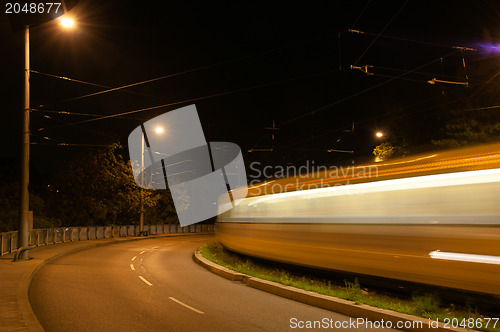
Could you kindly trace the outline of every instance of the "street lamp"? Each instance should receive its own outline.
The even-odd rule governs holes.
[[[375,136],[378,138],[380,138],[384,136],[385,135],[381,132],[380,131],[376,132]]]
[[[25,55],[24,78],[25,78],[23,104],[24,105],[22,115],[22,141],[21,166],[20,193],[19,220],[18,221],[18,245],[19,249],[28,247],[29,229],[29,167],[30,145],[30,52],[29,29],[29,25],[26,25],[24,31]],[[74,22],[69,18],[65,18],[61,21],[61,25],[68,27],[74,26]],[[18,256],[20,260],[24,260],[28,259],[28,250],[23,250]]]
[[[144,161],[145,132],[143,132],[141,136],[141,176],[140,197],[140,221],[139,234],[143,236],[144,228],[144,209],[143,204],[144,198],[143,200],[144,174]],[[161,134],[164,132],[164,128],[160,126],[159,126],[154,129],[154,130],[156,134]]]
[[[73,28],[75,24],[73,19],[69,18],[62,18],[60,21],[60,23],[63,27],[68,28]]]

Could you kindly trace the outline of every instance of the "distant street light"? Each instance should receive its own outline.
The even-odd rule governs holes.
[[[18,229],[18,245],[19,249],[29,247],[29,192],[29,167],[30,145],[30,53],[29,30],[29,25],[26,25],[24,30],[25,48],[25,62],[24,75],[25,79],[23,105],[22,122],[22,147],[21,160],[20,199]],[[73,20],[66,18],[61,21],[62,25],[66,27],[72,27],[74,24]],[[27,250],[20,252],[19,259],[24,260],[28,259],[28,251]]]
[[[384,136],[384,134],[383,133],[379,131],[380,132],[376,132],[375,136],[376,134],[376,137],[380,138]]]

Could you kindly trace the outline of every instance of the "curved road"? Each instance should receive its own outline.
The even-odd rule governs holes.
[[[192,254],[195,249],[213,240],[213,236],[195,235],[135,241],[94,248],[67,255],[54,260],[42,267],[34,276],[29,291],[29,298],[35,314],[46,331],[258,331],[281,331],[290,329],[290,321],[293,317],[300,321],[311,321],[324,319],[348,320],[348,317],[260,291],[239,283],[230,281],[209,272],[192,261]]]

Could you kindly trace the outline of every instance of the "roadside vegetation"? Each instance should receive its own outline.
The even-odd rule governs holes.
[[[411,299],[401,298],[380,294],[362,287],[357,280],[351,281],[344,280],[344,285],[337,285],[328,280],[303,276],[280,269],[273,269],[226,250],[218,242],[214,242],[201,247],[200,252],[205,258],[215,263],[240,273],[298,288],[351,301],[357,304],[365,304],[380,308],[431,319],[442,322],[456,318],[459,325],[463,322],[466,326],[473,319],[475,323],[481,319],[492,317],[488,315],[483,315],[474,307],[459,307],[452,304],[446,306],[441,304],[439,298],[432,294],[414,294]],[[495,321],[492,320],[487,328],[474,325],[476,330],[493,331],[500,331],[500,321],[496,323],[496,328],[491,328]]]
[[[117,142],[106,147],[81,153],[68,160],[50,175],[42,176],[34,172],[30,184],[30,208],[33,212],[34,220],[33,228],[43,228],[58,227],[128,225],[138,223],[141,207],[141,197],[145,212],[145,220],[147,224],[167,223],[177,224],[178,222],[171,194],[168,190],[143,190],[141,195],[140,188],[136,185],[129,160],[124,156],[125,150]],[[15,180],[19,178],[17,163],[9,165],[0,165],[0,232],[12,231],[18,228],[19,183]]]

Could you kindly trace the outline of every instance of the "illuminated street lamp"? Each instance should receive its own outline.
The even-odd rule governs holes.
[[[375,136],[378,138],[380,138],[384,136],[385,135],[381,132],[380,131],[376,132]]]
[[[26,25],[24,30],[25,52],[25,56],[24,77],[25,77],[22,120],[22,147],[21,160],[20,199],[19,213],[18,230],[18,249],[29,247],[28,239],[29,237],[29,192],[28,188],[29,184],[29,166],[30,144],[30,53],[29,30],[29,25]],[[64,18],[60,23],[65,27],[70,27],[74,26],[74,21],[69,18]],[[19,253],[19,259],[24,260],[28,259],[28,251],[24,250]]]
[[[141,136],[141,176],[140,197],[140,217],[139,234],[143,236],[144,230],[144,216],[143,197],[144,175],[144,156],[145,136],[145,132],[143,132]],[[154,129],[154,131],[159,135],[163,133],[164,132],[164,128],[160,126],[159,126]]]
[[[68,28],[73,28],[75,24],[74,20],[68,17],[66,18],[62,18],[60,21],[60,23],[63,27]]]

